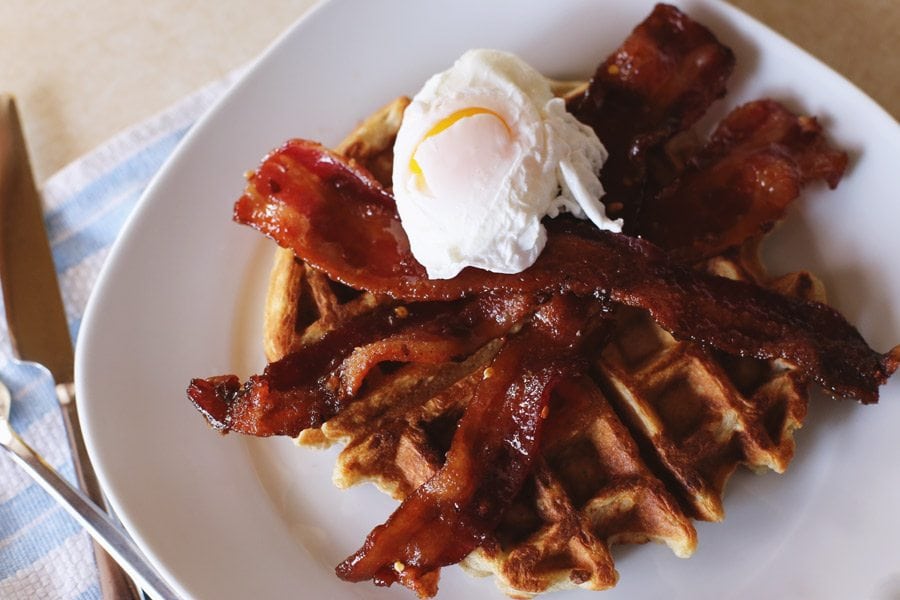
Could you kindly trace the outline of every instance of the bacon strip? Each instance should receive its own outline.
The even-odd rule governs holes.
[[[673,6],[660,3],[611,56],[599,66],[584,97],[570,103],[570,109],[577,118],[593,128],[610,153],[601,175],[606,192],[604,200],[611,212],[623,212],[626,228],[633,227],[643,198],[658,191],[647,176],[648,160],[674,135],[687,129],[705,113],[711,103],[725,94],[725,84],[734,67],[735,59],[731,50],[720,43],[712,33]]]
[[[375,580],[376,584],[386,586],[398,581],[417,591],[422,598],[436,594],[436,571],[441,567],[458,562],[489,538],[507,507],[516,496],[529,473],[540,443],[544,409],[555,386],[564,378],[585,368],[576,346],[585,326],[584,304],[572,298],[554,297],[520,333],[511,337],[492,362],[490,375],[480,383],[458,426],[444,465],[434,476],[414,491],[386,521],[371,532],[361,549],[339,565],[336,570],[339,577],[351,581]]]
[[[484,296],[467,301],[452,303],[419,303],[410,305],[399,311],[391,307],[383,307],[348,321],[319,340],[267,366],[263,374],[252,376],[242,387],[237,377],[231,375],[192,380],[187,391],[189,398],[215,429],[224,433],[231,431],[262,437],[277,435],[297,436],[304,429],[317,427],[336,414],[352,399],[366,375],[376,364],[386,361],[440,363],[468,355],[490,340],[501,336],[535,309],[534,302],[524,297],[510,295],[505,297]]]
[[[537,262],[522,274],[502,275],[469,268],[452,280],[430,280],[412,255],[391,199],[368,175],[359,172],[316,143],[294,139],[268,157],[250,180],[248,191],[235,205],[235,219],[264,233],[334,279],[353,287],[408,300],[452,300],[487,292],[529,294],[571,292],[583,296],[593,296],[648,310],[660,325],[680,338],[695,340],[734,355],[786,359],[838,397],[854,397],[865,403],[877,402],[878,388],[898,366],[900,350],[883,356],[870,349],[858,332],[838,313],[826,305],[790,299],[758,287],[696,272],[676,264],[649,241],[601,231],[561,217],[548,223],[548,242]],[[360,240],[372,240],[371,247]]]
[[[732,111],[718,126],[707,145],[690,162],[678,179],[659,194],[645,199],[640,212],[637,232],[669,251],[669,255],[687,261],[695,261],[719,254],[730,247],[739,245],[752,236],[766,232],[782,217],[789,203],[799,195],[801,186],[815,179],[824,179],[832,188],[836,187],[847,165],[847,154],[829,147],[821,127],[814,118],[798,117],[773,100],[761,100],[746,104]]]

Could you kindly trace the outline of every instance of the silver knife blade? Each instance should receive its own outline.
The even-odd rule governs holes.
[[[34,182],[14,101],[11,96],[0,96],[0,221],[0,277],[8,326],[14,351],[20,359],[42,364],[50,371],[57,383],[71,383],[73,379],[74,352],[61,295],[59,290],[55,266],[45,228],[40,198]]]

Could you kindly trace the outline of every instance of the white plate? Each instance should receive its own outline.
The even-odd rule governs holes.
[[[164,574],[188,597],[207,600],[290,597],[412,597],[407,590],[341,583],[332,568],[360,544],[371,527],[385,519],[395,505],[369,485],[340,493],[329,481],[335,453],[294,448],[289,440],[220,436],[212,433],[184,396],[189,378],[231,372],[244,376],[262,366],[259,320],[272,245],[253,231],[230,223],[231,205],[243,188],[242,174],[287,137],[302,136],[334,144],[361,118],[401,93],[414,93],[427,76],[448,66],[464,49],[493,46],[519,53],[548,76],[585,78],[651,9],[651,2],[630,0],[542,2],[456,0],[452,5],[409,1],[354,2],[346,0],[321,6],[285,35],[185,141],[145,195],[115,247],[93,295],[79,338],[77,372],[84,429],[103,484],[123,522]],[[798,435],[798,454],[787,476],[737,474],[728,488],[725,523],[699,525],[699,548],[691,560],[678,560],[663,546],[618,548],[619,587],[602,598],[719,597],[896,598],[900,595],[900,484],[897,462],[900,457],[900,386],[895,382],[883,390],[882,404],[868,407],[822,399],[812,402],[808,424]],[[899,253],[900,132],[895,121],[849,83],[767,29],[732,8],[711,1],[687,0],[681,6],[736,50],[739,65],[726,100],[717,104],[706,123],[743,101],[769,95],[821,118],[834,140],[852,153],[851,171],[835,193],[816,186],[796,205],[768,249],[776,269],[809,268],[824,277],[832,300],[879,350],[900,341],[900,284]],[[473,580],[453,566],[443,572],[440,598],[502,597],[490,580]],[[580,591],[557,598],[595,597]]]

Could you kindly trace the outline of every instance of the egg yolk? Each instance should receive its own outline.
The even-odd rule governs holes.
[[[496,112],[486,108],[478,107],[471,107],[456,111],[438,122],[430,129],[416,145],[415,149],[413,150],[409,165],[410,171],[417,176],[424,177],[423,172],[415,157],[417,151],[420,144],[426,140],[446,130],[459,121],[465,118],[481,114],[493,116],[501,122],[506,130],[510,138],[513,134],[509,125],[501,115]]]

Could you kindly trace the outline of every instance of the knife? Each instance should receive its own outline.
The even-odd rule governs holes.
[[[63,416],[79,486],[97,505],[107,509],[97,478],[86,451],[76,408],[74,382],[74,353],[51,251],[44,224],[41,202],[32,175],[20,122],[13,97],[0,94],[0,277],[10,338],[14,352],[19,359],[40,364],[47,368],[53,377]],[[140,592],[117,563],[95,543],[94,550],[99,573],[102,596],[106,599],[141,599]]]

